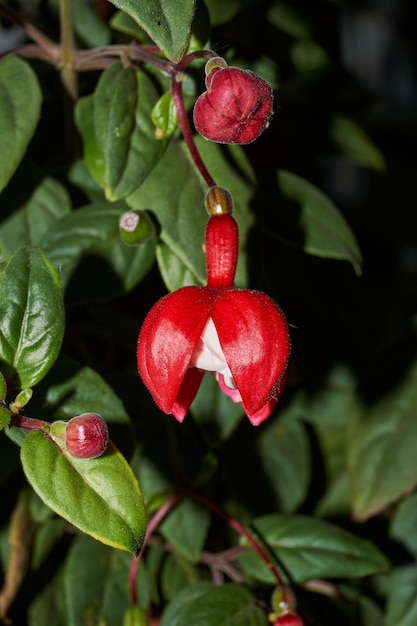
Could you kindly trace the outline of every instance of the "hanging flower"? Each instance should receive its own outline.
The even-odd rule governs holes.
[[[206,83],[207,91],[200,95],[194,106],[193,114],[194,124],[197,132],[207,139],[218,143],[237,144],[248,144],[258,138],[268,125],[273,112],[273,93],[269,84],[263,79],[252,72],[235,67],[229,67],[220,56],[209,60],[206,66]]]
[[[212,213],[206,228],[207,287],[185,287],[167,295],[157,302],[146,318],[140,333],[138,345],[138,367],[140,375],[161,410],[182,422],[197,392],[205,372],[212,372],[222,389],[234,402],[241,402],[251,424],[258,425],[269,416],[276,404],[283,387],[290,349],[288,326],[283,312],[268,296],[261,292],[233,287],[237,259],[238,241],[238,227],[230,212],[230,198],[225,191],[217,187],[210,191],[208,203]],[[229,212],[217,214],[218,208],[225,210]]]

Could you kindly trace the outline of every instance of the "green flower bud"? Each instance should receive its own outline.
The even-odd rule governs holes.
[[[138,245],[150,239],[155,234],[155,227],[149,215],[144,210],[131,210],[122,214],[119,221],[120,234],[124,242],[129,245]]]

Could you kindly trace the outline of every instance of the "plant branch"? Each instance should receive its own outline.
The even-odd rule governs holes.
[[[138,602],[136,587],[136,581],[139,564],[146,546],[148,543],[150,538],[159,524],[172,510],[177,505],[181,498],[180,494],[174,492],[156,512],[148,522],[144,541],[138,556],[132,558],[129,575],[130,591],[133,604],[136,605]]]
[[[282,578],[277,569],[265,551],[244,526],[235,518],[230,515],[212,500],[198,492],[191,489],[187,489],[187,493],[192,497],[211,509],[220,517],[225,521],[240,535],[245,538],[254,550],[266,565],[276,580],[279,587],[286,589]]]

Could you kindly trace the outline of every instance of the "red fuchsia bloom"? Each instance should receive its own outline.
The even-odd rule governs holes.
[[[182,422],[197,392],[203,376],[206,370],[214,375],[221,389],[235,402],[241,402],[251,424],[258,425],[269,416],[276,404],[283,387],[290,349],[288,326],[283,312],[270,298],[261,292],[233,287],[238,251],[238,227],[230,213],[210,215],[206,229],[207,287],[185,287],[165,296],[157,302],[146,318],[140,333],[138,344],[138,370],[144,382],[161,410]],[[229,193],[215,186],[209,192],[209,204],[219,205],[222,211],[231,201]]]
[[[273,112],[273,93],[269,84],[264,80],[249,70],[243,70],[236,67],[228,67],[223,59],[217,57],[207,62],[206,69],[206,83],[207,91],[198,98],[195,104],[193,113],[194,123],[197,132],[207,139],[220,143],[235,144],[248,144],[258,138],[268,125]]]

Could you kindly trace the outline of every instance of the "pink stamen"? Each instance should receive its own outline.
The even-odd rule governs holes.
[[[217,376],[216,377],[218,381],[220,389],[236,403],[238,403],[242,401],[242,399],[240,393],[238,389],[232,389],[227,386],[225,382],[224,375],[220,373],[219,372]]]

